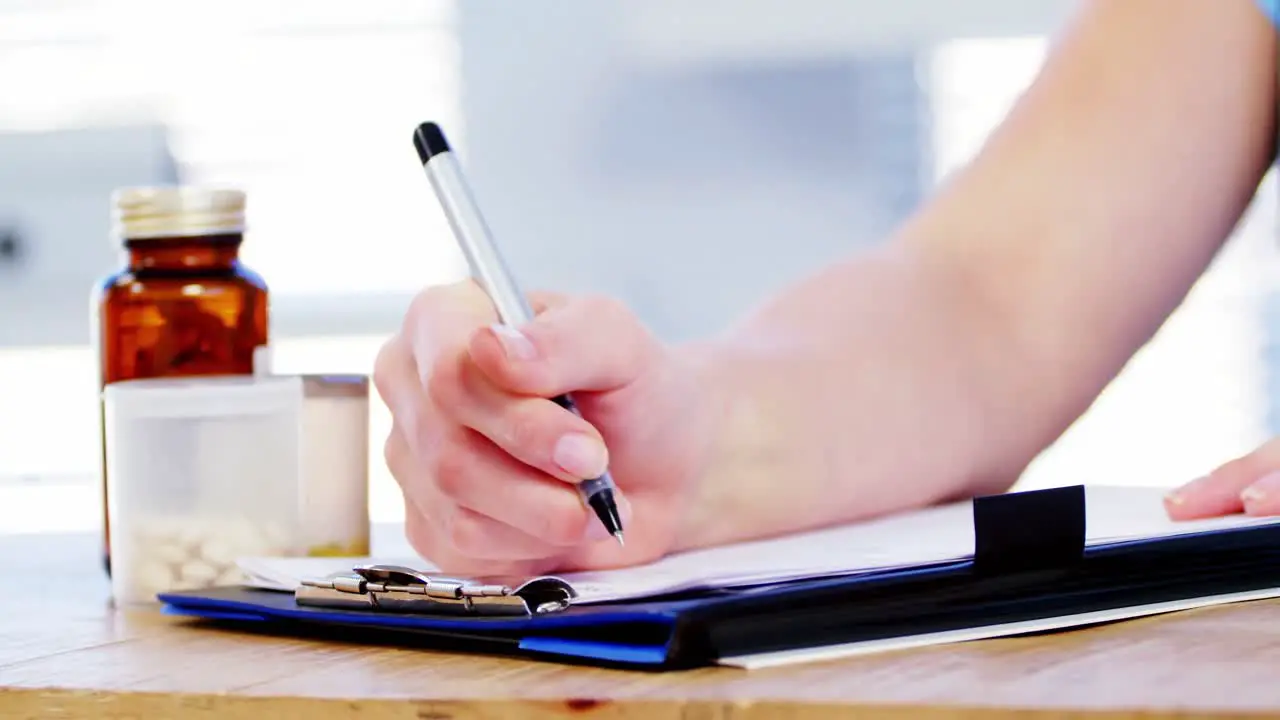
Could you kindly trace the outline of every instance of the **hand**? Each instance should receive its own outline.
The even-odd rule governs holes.
[[[1171,493],[1166,500],[1167,513],[1175,520],[1188,520],[1242,513],[1258,516],[1280,515],[1280,438],[1274,438],[1253,451],[1221,466],[1205,477],[1192,481]]]
[[[657,341],[626,308],[611,299],[532,295],[536,318],[517,332],[499,325],[490,300],[469,281],[424,291],[414,301],[399,333],[389,340],[378,356],[373,380],[394,421],[385,446],[385,458],[405,497],[407,538],[418,553],[447,572],[522,574],[605,567],[648,561],[674,548],[709,444],[707,386],[693,362]],[[607,465],[619,487],[626,546],[620,547],[578,497],[574,483],[601,474]],[[572,392],[584,418],[578,418],[547,398]]]

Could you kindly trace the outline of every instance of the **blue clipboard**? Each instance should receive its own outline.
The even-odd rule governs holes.
[[[714,664],[724,658],[998,626],[1214,596],[1280,588],[1280,525],[1256,525],[1151,539],[1085,546],[1085,488],[1077,486],[976,498],[973,507],[975,546],[971,558],[924,566],[757,586],[697,591],[627,601],[559,607],[546,611],[483,613],[441,606],[440,612],[390,604],[376,606],[357,593],[349,601],[306,600],[302,587],[294,593],[238,587],[161,594],[166,613],[190,617],[235,631],[258,632],[358,643],[384,643],[442,651],[507,655],[568,663],[650,670],[678,670]]]

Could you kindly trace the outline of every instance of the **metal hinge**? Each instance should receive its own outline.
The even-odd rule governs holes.
[[[541,576],[514,582],[510,579],[489,577],[469,579],[430,575],[407,567],[388,565],[356,566],[350,573],[338,573],[323,578],[303,580],[295,592],[295,600],[300,605],[424,614],[512,616],[542,614],[559,611],[568,607],[577,594],[567,582],[557,577]]]

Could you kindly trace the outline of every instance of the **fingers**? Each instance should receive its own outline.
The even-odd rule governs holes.
[[[471,334],[478,328],[497,322],[499,318],[491,300],[477,283],[470,279],[458,282],[426,288],[415,297],[405,315],[400,334],[408,339],[414,356],[428,362],[443,349],[463,348]],[[565,295],[548,292],[535,292],[528,295],[529,304],[536,315],[569,302]]]
[[[435,363],[442,357],[447,357],[464,348],[470,335],[478,328],[496,322],[497,316],[490,300],[475,283],[469,281],[428,288],[415,297],[405,317],[401,332],[417,365],[417,374],[420,382],[427,382]]]
[[[1213,474],[1199,478],[1179,488],[1165,497],[1166,508],[1170,517],[1176,520],[1192,520],[1238,513],[1243,512],[1243,502],[1239,495],[1249,483],[1249,477],[1237,472],[1225,473],[1219,470]]]
[[[428,382],[427,398],[460,425],[473,429],[515,459],[563,481],[572,482],[601,475],[608,465],[608,453],[602,438],[593,426],[550,400],[533,397],[515,396],[497,389],[465,356],[454,362],[435,367]]]
[[[449,285],[427,288],[415,297],[404,317],[400,330],[381,347],[374,364],[373,384],[396,423],[401,425],[407,439],[416,438],[420,411],[417,406],[424,400],[422,388],[438,358],[456,355],[476,327],[492,321],[493,311],[484,295],[474,283],[467,281]]]
[[[518,554],[522,557],[544,556],[584,542],[588,514],[573,487],[548,477],[515,460],[473,432],[463,429],[441,442],[427,462],[433,486],[448,504],[474,512],[520,531],[524,537],[508,535],[512,543],[518,542],[529,547]],[[455,526],[456,545],[467,546],[470,539],[483,533],[468,534],[469,527]],[[461,524],[475,526],[474,521]]]
[[[372,379],[374,387],[382,401],[387,407],[395,423],[408,438],[416,435],[418,407],[422,397],[417,369],[409,344],[402,335],[395,335],[382,345],[375,359]]]
[[[470,446],[465,442],[445,442],[430,463],[418,462],[399,428],[392,428],[384,449],[387,465],[401,487],[406,507],[406,533],[415,550],[438,565],[456,567],[465,559],[484,562],[521,562],[543,560],[561,555],[570,547],[582,544],[586,529],[586,512],[570,489],[552,480],[539,477],[494,450]],[[484,439],[476,438],[472,443],[484,443]]]
[[[1244,510],[1248,515],[1261,516],[1280,515],[1280,472],[1272,471],[1257,480],[1242,491],[1241,496],[1244,506]]]
[[[577,391],[589,392],[620,389],[636,379],[650,366],[659,349],[656,339],[622,303],[608,298],[589,298],[553,304],[533,321],[518,329],[501,326],[486,326],[472,334],[469,348],[471,358],[496,385],[515,393],[546,397]]]
[[[608,542],[570,483],[602,474],[608,463],[607,450],[595,427],[546,398],[568,391],[621,387],[639,375],[653,357],[655,344],[641,326],[619,305],[602,301],[583,302],[544,292],[529,297],[537,318],[528,324],[532,357],[548,359],[541,367],[508,363],[495,335],[487,349],[477,329],[493,326],[497,320],[491,300],[471,281],[428,289],[414,299],[400,331],[382,347],[375,363],[373,382],[394,421],[384,449],[386,463],[406,499],[406,533],[415,550],[440,567],[460,571],[483,566],[486,572],[527,570],[581,551],[595,535]],[[487,370],[476,358],[489,358]],[[521,382],[502,384],[500,377]]]
[[[507,574],[525,576],[538,573],[547,560],[492,559],[461,552],[448,540],[442,525],[433,521],[430,517],[411,508],[406,508],[405,537],[415,552],[445,573],[464,575],[488,575]]]
[[[1193,481],[1177,489],[1166,498],[1167,511],[1171,518],[1178,520],[1200,519],[1244,512],[1253,515],[1269,515],[1280,514],[1280,439],[1274,439],[1248,454],[1224,464],[1208,475]]]

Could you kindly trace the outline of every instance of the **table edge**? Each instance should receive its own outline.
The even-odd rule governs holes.
[[[749,700],[632,698],[624,699],[566,698],[561,700],[540,698],[401,698],[313,697],[290,695],[141,691],[43,687],[0,687],[0,709],[6,718],[89,717],[113,720],[142,717],[201,718],[258,718],[265,712],[323,720],[332,717],[358,716],[362,720],[441,720],[476,716],[536,720],[544,718],[583,717],[599,720],[635,718],[638,712],[645,718],[685,720],[690,717],[748,720],[784,716],[790,720],[856,718],[860,720],[963,720],[1006,717],[1027,720],[1042,718],[1094,720],[1154,720],[1196,718],[1248,719],[1275,716],[1263,710],[1168,709],[950,705],[921,702],[854,702],[763,699]]]

